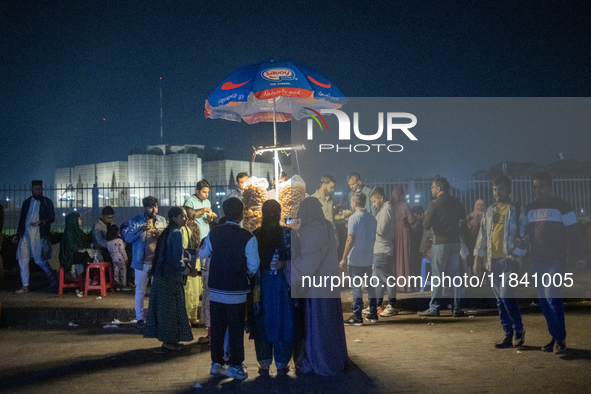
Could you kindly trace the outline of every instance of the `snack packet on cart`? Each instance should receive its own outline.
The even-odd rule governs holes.
[[[300,203],[304,200],[306,192],[306,185],[303,179],[299,175],[295,175],[286,181],[279,184],[278,189],[279,202],[281,206],[281,214],[282,222],[285,223],[285,219],[289,217],[297,217],[297,213],[299,209]]]
[[[267,194],[268,182],[266,179],[253,176],[245,182],[242,199],[244,206],[244,217],[242,223],[242,227],[252,232],[262,224],[262,211],[261,211],[263,203],[267,200]]]

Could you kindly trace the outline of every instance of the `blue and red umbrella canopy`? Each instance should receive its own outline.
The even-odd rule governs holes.
[[[298,120],[310,114],[310,109],[337,109],[346,103],[346,99],[339,89],[320,74],[304,66],[285,61],[275,62],[270,61],[242,67],[236,70],[223,80],[215,90],[207,98],[205,106],[205,114],[207,118],[237,121],[243,120],[249,124],[265,121],[273,122],[273,106],[275,109],[277,122],[291,121],[292,116]]]

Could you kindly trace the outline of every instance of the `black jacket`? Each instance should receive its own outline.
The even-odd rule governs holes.
[[[40,230],[40,238],[48,238],[50,235],[50,224],[55,221],[55,212],[53,202],[48,198],[44,196],[40,202],[39,219],[44,222],[39,226]],[[20,239],[25,234],[25,224],[32,198],[32,196],[24,201],[21,209],[17,235]]]
[[[434,237],[433,244],[441,244],[460,243],[461,230],[460,225],[463,221],[465,227],[466,213],[462,204],[457,198],[453,197],[446,193],[442,193],[436,200],[432,201],[427,210],[423,224],[425,230],[433,229]]]

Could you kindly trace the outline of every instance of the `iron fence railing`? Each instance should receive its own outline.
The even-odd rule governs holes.
[[[88,232],[99,217],[103,207],[111,206],[116,210],[115,222],[119,224],[131,217],[142,212],[142,199],[147,196],[155,196],[159,201],[159,214],[166,216],[169,207],[183,205],[184,201],[195,192],[195,185],[186,183],[149,183],[151,184],[83,185],[44,185],[44,195],[52,199],[56,210],[56,221],[52,226],[53,231],[62,231],[65,226],[64,216],[73,211],[79,212],[83,220],[83,229]],[[555,196],[567,200],[579,215],[588,215],[591,211],[591,176],[573,176],[553,179],[553,192]],[[419,205],[426,209],[431,197],[431,179],[397,179],[392,178],[379,180],[373,179],[363,180],[368,187],[382,186],[388,196],[396,185],[404,187],[406,200],[411,207]],[[23,201],[31,195],[30,185],[24,186],[0,186],[0,197],[4,210],[4,234],[13,234],[16,230]],[[483,199],[486,205],[493,203],[492,184],[491,180],[449,180],[452,187],[451,194],[459,198],[465,206],[467,212],[472,212],[476,199]],[[512,199],[525,205],[533,201],[530,177],[512,180]],[[213,211],[220,216],[222,204],[229,192],[234,189],[236,185],[220,184],[211,184],[209,197]],[[344,203],[348,190],[335,194],[335,202]],[[307,190],[311,195],[315,190]]]
[[[184,201],[195,193],[195,184],[163,183],[145,183],[147,184],[87,185],[44,185],[44,195],[53,201],[56,213],[56,221],[52,226],[52,231],[63,231],[65,224],[65,217],[69,212],[78,211],[83,221],[82,227],[84,231],[89,231],[100,216],[103,207],[110,206],[115,209],[115,223],[120,224],[129,218],[143,212],[142,199],[147,196],[156,197],[159,201],[159,214],[165,217],[170,207],[183,205]],[[30,186],[25,186],[8,186],[0,187],[0,196],[5,215],[4,222],[4,234],[15,234],[22,204],[31,194]],[[209,197],[213,211],[220,216],[221,206],[226,196],[236,185],[212,184],[210,190]]]

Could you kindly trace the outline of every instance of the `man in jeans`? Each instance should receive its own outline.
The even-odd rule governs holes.
[[[481,221],[479,233],[474,252],[475,259],[474,273],[479,276],[482,271],[484,256],[486,256],[486,269],[494,275],[494,284],[493,291],[495,295],[500,319],[506,337],[499,343],[495,344],[495,348],[500,349],[523,346],[525,338],[525,332],[517,299],[509,297],[512,288],[507,286],[501,287],[501,274],[508,278],[511,273],[519,272],[519,261],[525,254],[525,246],[523,238],[527,224],[527,216],[522,213],[521,207],[511,202],[511,179],[502,175],[496,177],[493,181],[493,194],[495,201],[485,212]]]
[[[158,200],[154,197],[148,196],[143,199],[144,213],[134,217],[128,221],[129,225],[125,237],[125,241],[132,244],[132,267],[135,271],[135,309],[137,324],[137,328],[143,329],[145,322],[144,316],[145,312],[144,307],[144,301],[155,251],[155,243],[161,232],[167,225],[166,220],[161,216],[157,215],[158,211]]]
[[[353,314],[349,319],[345,320],[345,324],[359,326],[363,325],[362,313],[363,305],[363,292],[361,283],[365,284],[367,288],[370,307],[370,312],[366,318],[370,323],[378,323],[377,306],[375,295],[375,290],[370,284],[370,280],[372,273],[373,251],[376,234],[377,222],[374,216],[365,209],[366,203],[366,195],[362,193],[357,193],[352,196],[351,201],[351,206],[356,212],[349,218],[348,227],[348,235],[342,260],[339,265],[342,269],[347,264],[351,282],[351,286],[354,305],[353,308]],[[366,283],[362,283],[365,279]]]
[[[374,276],[379,277],[379,283],[376,290],[376,294],[378,303],[378,314],[382,317],[390,317],[399,314],[395,307],[396,299],[396,286],[388,286],[387,281],[388,277],[395,275],[393,252],[394,248],[393,241],[395,233],[395,220],[390,202],[386,200],[385,192],[381,187],[375,187],[370,193],[370,197],[372,204],[377,212],[376,218],[377,222],[377,227],[373,253],[373,268]],[[386,308],[380,311],[382,305],[384,293],[387,288],[388,303]]]
[[[571,261],[575,261],[575,268],[578,272],[585,267],[586,263],[582,239],[578,226],[575,212],[567,201],[556,198],[552,195],[552,178],[550,174],[542,172],[532,176],[532,191],[536,200],[526,207],[528,224],[526,233],[530,247],[531,275],[537,274],[538,284],[536,288],[539,304],[546,320],[549,332],[552,337],[551,342],[542,347],[542,351],[557,354],[565,353],[566,346],[565,342],[566,336],[564,310],[560,287],[548,286],[540,285],[541,278],[548,274],[553,278],[557,274],[565,279],[565,265],[568,254]]]
[[[434,235],[431,253],[432,257],[431,264],[431,276],[442,278],[443,274],[448,277],[460,276],[460,237],[461,227],[467,232],[465,209],[459,200],[449,194],[450,184],[444,177],[436,177],[433,182],[431,188],[432,196],[436,199],[428,206],[423,225],[425,230],[432,229]],[[419,316],[439,317],[441,304],[442,286],[432,286],[431,297],[428,311],[418,312]],[[460,306],[461,288],[453,286],[454,299],[452,316],[461,317],[465,315]]]

